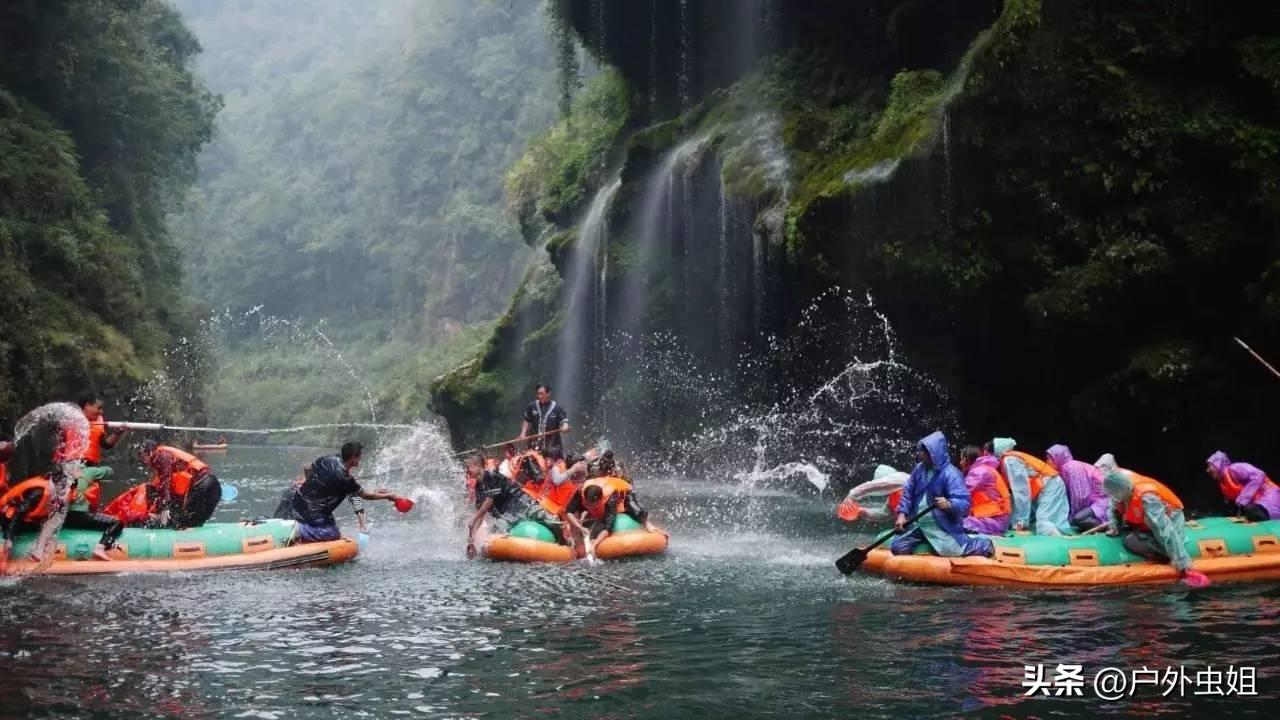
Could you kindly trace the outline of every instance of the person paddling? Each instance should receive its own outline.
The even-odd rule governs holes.
[[[946,437],[940,432],[934,432],[917,443],[918,462],[903,489],[903,493],[896,509],[895,531],[901,533],[892,543],[890,549],[893,555],[912,554],[921,543],[927,543],[936,555],[946,557],[975,556],[991,557],[995,552],[990,538],[965,535],[962,524],[970,509],[971,499],[960,471],[950,462]],[[933,511],[924,514],[913,529],[905,532],[909,517],[931,507]]]
[[[538,384],[535,390],[535,400],[527,407],[524,415],[520,433],[521,439],[531,434],[541,435],[557,430],[561,431],[542,437],[538,437],[530,441],[529,447],[540,451],[543,456],[553,459],[564,457],[562,436],[568,433],[570,429],[567,411],[552,398],[550,385]]]
[[[351,472],[360,465],[363,449],[361,442],[346,442],[341,448],[339,454],[324,456],[317,459],[306,469],[304,480],[293,495],[289,514],[299,523],[299,541],[305,543],[337,540],[342,536],[332,512],[352,495],[367,500],[386,500],[400,503],[403,499],[385,490],[365,491]]]

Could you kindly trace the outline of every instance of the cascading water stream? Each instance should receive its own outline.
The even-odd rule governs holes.
[[[614,196],[621,185],[621,179],[613,179],[598,191],[580,225],[576,243],[570,253],[562,297],[566,314],[558,341],[557,368],[554,387],[567,408],[578,408],[583,398],[578,393],[588,379],[583,370],[591,365],[589,345],[600,338],[601,319],[596,312],[603,294],[597,286],[603,281],[597,271],[600,256],[608,247],[608,212]],[[591,297],[597,295],[596,301]]]
[[[639,227],[633,234],[632,260],[634,269],[627,274],[623,286],[619,314],[618,331],[633,336],[637,336],[649,301],[649,290],[646,278],[661,242],[669,238],[674,221],[674,197],[678,178],[683,180],[686,161],[704,146],[707,140],[707,136],[697,136],[686,140],[668,152],[647,179],[641,201]]]

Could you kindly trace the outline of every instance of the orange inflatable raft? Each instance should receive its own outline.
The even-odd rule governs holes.
[[[496,561],[525,562],[567,562],[583,557],[581,548],[572,548],[556,543],[550,530],[538,522],[522,521],[513,526],[507,534],[495,536],[482,545],[480,552],[483,557]],[[628,516],[620,514],[615,522],[613,532],[596,547],[596,557],[604,561],[631,557],[661,555],[667,550],[668,537],[661,533],[647,531]]]
[[[996,550],[995,558],[947,558],[923,554],[893,556],[887,548],[872,550],[860,570],[901,581],[957,585],[1071,587],[1107,585],[1164,584],[1179,582],[1179,573],[1168,563],[1154,563],[1126,552],[1120,539],[1096,535],[1059,537],[1027,536],[992,537]],[[1249,524],[1233,518],[1207,518],[1187,523],[1187,547],[1195,568],[1216,582],[1232,582],[1280,580],[1280,520]]]

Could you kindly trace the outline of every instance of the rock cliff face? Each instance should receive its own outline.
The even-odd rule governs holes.
[[[850,429],[857,442],[815,431],[774,448],[847,469],[907,452],[896,443],[955,411],[969,438],[1011,433],[1033,452],[1061,438],[1083,455],[1114,451],[1125,464],[1191,483],[1207,453],[1221,444],[1263,462],[1279,460],[1266,410],[1280,390],[1230,339],[1238,333],[1265,353],[1280,353],[1280,278],[1276,217],[1280,201],[1280,14],[1274,9],[1222,9],[1193,0],[1153,5],[1084,0],[983,2],[598,2],[563,0],[556,15],[610,71],[594,82],[556,130],[538,142],[509,178],[514,206],[550,261],[533,266],[483,357],[436,383],[434,399],[462,443],[511,418],[535,381],[553,382],[580,422],[640,446],[668,446],[742,420],[742,408],[815,410],[814,399],[861,362],[915,369],[893,381],[888,401],[862,408],[859,388],[847,389],[832,426]],[[887,317],[897,336],[874,332]]]

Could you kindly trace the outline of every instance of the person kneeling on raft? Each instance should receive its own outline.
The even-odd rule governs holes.
[[[304,482],[295,489],[290,506],[278,508],[277,518],[297,520],[299,527],[299,542],[325,542],[339,539],[341,534],[333,514],[334,510],[351,496],[369,500],[381,500],[398,501],[399,497],[385,490],[365,491],[350,471],[360,465],[363,448],[360,442],[347,442],[341,448],[339,454],[324,456],[317,459],[306,469]]]
[[[1280,487],[1262,470],[1246,462],[1233,462],[1223,451],[1217,451],[1208,458],[1206,472],[1218,483],[1230,513],[1241,516],[1253,522],[1260,522],[1272,519],[1280,519]]]
[[[159,445],[155,440],[145,440],[140,453],[141,461],[154,472],[149,484],[148,495],[154,497],[157,510],[154,520],[159,526],[174,529],[183,529],[201,526],[209,520],[221,499],[221,485],[208,464],[189,453],[171,446]]]
[[[894,555],[911,554],[922,543],[927,543],[936,555],[946,557],[975,556],[991,557],[995,552],[990,538],[965,535],[962,522],[969,512],[971,500],[961,472],[950,462],[947,441],[942,432],[934,432],[920,441],[917,446],[918,462],[903,489],[903,493],[896,510],[895,530],[902,534],[893,541],[890,548]],[[909,531],[904,531],[909,516],[922,512],[932,506],[933,510],[923,515]]]
[[[620,478],[608,477],[588,480],[574,496],[566,509],[566,518],[581,539],[586,555],[592,557],[597,546],[609,536],[618,512],[622,511],[644,527],[647,532],[664,532],[650,522],[647,511],[640,505],[630,484]]]
[[[1124,533],[1123,543],[1126,551],[1157,562],[1170,563],[1178,570],[1185,583],[1194,587],[1208,586],[1211,582],[1205,575],[1191,568],[1192,562],[1186,547],[1185,522],[1182,502],[1169,488],[1149,477],[1134,481],[1129,474],[1113,468],[1104,474],[1103,487],[1110,503],[1108,536],[1117,537]]]
[[[467,457],[464,465],[467,476],[474,479],[476,510],[468,525],[467,556],[474,557],[476,553],[475,537],[485,517],[489,515],[512,526],[524,519],[540,523],[547,527],[560,543],[564,541],[562,522],[554,513],[543,507],[516,481],[495,470],[485,468],[485,460],[482,454],[476,453]]]
[[[1011,511],[1010,491],[1005,480],[997,470],[998,462],[992,455],[983,455],[980,448],[970,445],[962,449],[960,456],[960,470],[965,473],[965,484],[970,494],[971,508],[969,516],[964,519],[962,524],[965,531],[971,533],[994,535],[1002,535],[1008,530]]]
[[[1055,444],[1046,450],[1046,459],[1058,472],[1066,488],[1069,507],[1069,516],[1071,525],[1080,532],[1088,531],[1106,522],[1109,505],[1108,499],[1102,488],[1102,473],[1093,465],[1074,459],[1068,446],[1061,444]]]

